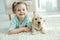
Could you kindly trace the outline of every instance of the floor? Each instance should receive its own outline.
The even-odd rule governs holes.
[[[53,16],[46,16],[45,21],[46,19],[46,27],[47,31],[46,34],[38,34],[32,35],[28,33],[24,33],[16,34],[17,35],[13,34],[15,35],[11,35],[5,34],[8,32],[8,28],[10,21],[5,21],[7,20],[3,21],[1,19],[0,24],[0,40],[25,40],[23,39],[28,40],[60,40],[60,16],[58,14],[57,16],[55,15]]]

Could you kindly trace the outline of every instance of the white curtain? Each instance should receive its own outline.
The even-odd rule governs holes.
[[[49,11],[57,11],[57,0],[47,0],[46,3],[46,10]]]

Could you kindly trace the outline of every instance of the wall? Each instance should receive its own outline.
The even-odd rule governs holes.
[[[2,0],[0,0],[0,14],[5,14],[6,13],[5,8],[4,1]]]
[[[58,11],[59,10],[60,12],[60,0],[57,0]]]

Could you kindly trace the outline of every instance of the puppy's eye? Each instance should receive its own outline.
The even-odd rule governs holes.
[[[40,19],[42,19],[41,17]]]
[[[37,18],[34,19],[37,20]]]

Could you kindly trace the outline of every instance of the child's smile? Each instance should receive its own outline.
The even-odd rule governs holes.
[[[21,16],[26,15],[24,14],[18,14]]]

